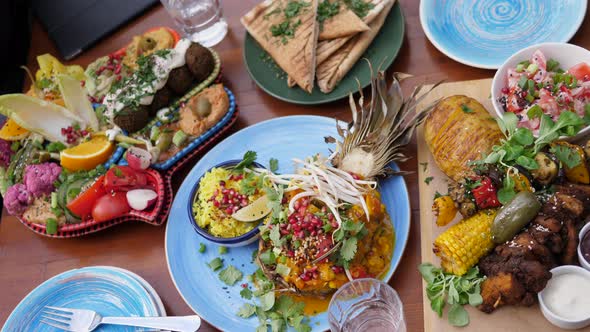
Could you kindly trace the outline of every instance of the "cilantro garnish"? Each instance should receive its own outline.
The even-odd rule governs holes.
[[[238,281],[242,279],[243,275],[241,271],[236,268],[232,265],[230,265],[219,273],[219,279],[223,282],[228,285],[233,285]]]
[[[337,1],[331,2],[328,0],[324,0],[318,4],[316,20],[319,22],[320,31],[323,30],[323,25],[326,20],[338,14],[340,9],[340,3]]]
[[[256,310],[256,307],[248,303],[245,303],[239,310],[237,314],[239,316],[243,318],[248,318],[255,314]]]
[[[470,108],[470,107],[465,104],[462,104],[461,106],[461,110],[465,113],[473,113],[474,111],[474,110]]]
[[[580,156],[576,150],[567,146],[563,145],[556,145],[550,148],[550,152],[554,154],[558,160],[560,160],[567,168],[571,169],[579,165],[582,161]]]
[[[425,184],[429,185],[430,183],[434,178],[435,177],[430,176],[426,178],[425,177],[424,182]]]
[[[427,282],[426,290],[426,294],[430,302],[432,309],[442,318],[444,308],[447,302],[451,306],[447,314],[449,323],[454,326],[466,326],[469,322],[468,312],[462,306],[468,304],[474,307],[480,305],[483,301],[480,291],[480,284],[485,280],[485,276],[481,276],[477,267],[473,267],[464,276],[458,276],[446,273],[440,268],[435,267],[429,263],[422,263],[418,268],[423,278]]]
[[[254,161],[255,161],[257,157],[257,153],[253,151],[247,151],[244,155],[242,159],[234,168],[235,171],[241,171],[245,168],[251,166]]]
[[[344,2],[350,10],[352,10],[359,18],[363,18],[367,15],[370,10],[374,8],[375,4],[362,0],[344,0]]]
[[[247,286],[240,291],[240,296],[245,299],[249,299],[248,300],[252,298],[252,291]]]
[[[423,172],[426,172],[428,167],[428,162],[421,162],[423,163],[419,163],[422,167]]]

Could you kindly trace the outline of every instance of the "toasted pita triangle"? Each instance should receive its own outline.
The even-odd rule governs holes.
[[[347,8],[344,4],[340,4],[340,11],[334,16],[328,19],[323,22],[323,27],[320,27],[319,41],[328,40],[342,37],[351,36],[357,33],[369,30],[369,26],[353,12]]]
[[[354,36],[348,36],[319,42],[317,46],[316,55],[317,59],[316,60],[317,65],[318,65],[325,61],[331,55],[339,49]],[[371,0],[371,2],[374,6],[367,14],[362,20],[368,25],[380,14],[383,9],[387,7],[391,8],[395,0]]]
[[[318,65],[316,74],[320,90],[324,93],[330,93],[357,62],[379,32],[387,17],[394,2],[389,2],[369,25],[370,30],[359,34],[351,39],[325,61]]]
[[[287,0],[268,0],[256,6],[241,18],[242,23],[250,34],[287,74],[304,90],[311,93],[314,83],[316,63],[315,53],[319,30],[318,24],[316,20],[318,0],[299,0],[309,4],[293,21],[299,21],[302,23],[296,28],[294,37],[285,39],[284,44],[281,37],[273,37],[271,31],[271,26],[284,22],[285,18],[282,10],[288,2]]]

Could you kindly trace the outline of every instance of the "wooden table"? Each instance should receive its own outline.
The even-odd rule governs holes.
[[[36,235],[21,225],[14,217],[3,215],[0,225],[0,322],[4,323],[10,313],[23,297],[43,281],[57,274],[73,268],[95,265],[112,265],[128,269],[144,277],[159,292],[169,315],[188,315],[192,313],[175,288],[168,272],[164,249],[165,226],[157,227],[139,223],[123,224],[83,238],[64,240],[53,240]],[[242,44],[245,32],[238,18],[258,1],[254,0],[228,1],[224,1],[224,15],[228,21],[230,30],[224,41],[215,47],[222,57],[224,81],[236,95],[241,114],[232,132],[264,120],[281,116],[300,114],[322,115],[349,120],[349,109],[345,100],[321,106],[301,106],[288,104],[269,96],[257,87],[246,71],[242,59]],[[419,0],[401,0],[406,23],[406,34],[402,50],[389,71],[407,72],[416,76],[403,84],[407,93],[414,84],[444,79],[451,81],[493,77],[494,71],[471,68],[449,59],[432,46],[425,36],[419,22]],[[422,286],[420,276],[416,268],[420,262],[419,197],[416,172],[406,177],[412,204],[412,222],[409,240],[404,256],[390,284],[398,291],[404,304],[409,331],[423,331]],[[86,65],[96,58],[113,51],[126,44],[132,36],[144,32],[147,28],[164,25],[173,26],[173,22],[161,6],[157,6],[81,55],[71,62]],[[32,70],[36,70],[35,56],[47,52],[57,54],[55,47],[41,27],[35,21],[28,64]],[[571,42],[590,48],[590,39],[582,37],[590,34],[590,23],[588,18]],[[406,150],[413,158],[401,165],[402,170],[417,171],[416,145],[414,140]],[[210,325],[204,322],[201,331],[214,331]]]

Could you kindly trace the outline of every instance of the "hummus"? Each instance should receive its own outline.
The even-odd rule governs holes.
[[[33,203],[27,209],[23,214],[23,218],[27,221],[33,223],[46,225],[47,219],[51,218],[56,219],[59,225],[63,225],[66,221],[64,216],[57,217],[52,211],[50,202],[49,202],[42,198],[36,198]]]
[[[181,130],[190,135],[195,136],[199,136],[219,122],[229,109],[229,99],[227,94],[224,89],[222,84],[216,84],[202,91],[198,94],[192,97],[180,110],[180,119],[179,123]],[[209,114],[203,117],[197,111],[197,106],[200,98],[206,98],[209,102],[211,106],[211,110]]]
[[[164,28],[160,28],[155,30],[147,32],[142,35],[134,36],[131,43],[127,46],[125,55],[123,62],[125,65],[133,69],[137,68],[136,61],[140,55],[146,56],[158,50],[165,49],[169,49],[174,47],[174,38],[168,30]]]

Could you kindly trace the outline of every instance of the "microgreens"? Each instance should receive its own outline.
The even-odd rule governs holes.
[[[426,294],[430,302],[431,308],[442,318],[444,308],[447,302],[451,306],[447,314],[449,323],[455,326],[466,326],[469,322],[469,316],[463,305],[469,304],[472,306],[477,306],[484,302],[480,293],[480,284],[485,280],[485,276],[481,276],[477,267],[471,268],[464,276],[458,276],[446,273],[440,268],[435,267],[429,263],[422,263],[418,268],[423,278],[427,282],[426,290]]]

